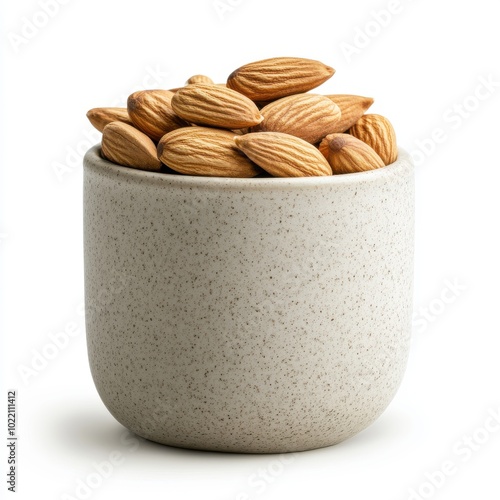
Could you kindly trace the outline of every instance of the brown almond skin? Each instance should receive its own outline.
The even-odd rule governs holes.
[[[333,133],[324,138],[319,147],[320,153],[327,159],[332,170],[333,174],[345,174],[366,171],[380,168],[384,166],[384,162],[372,148],[358,139],[348,134],[342,133]]]
[[[183,127],[190,125],[176,115],[172,108],[171,102],[174,93],[168,90],[144,90],[133,93],[129,97],[127,103],[127,107],[130,118],[134,125],[156,142],[160,140],[162,136],[171,131]]]
[[[240,151],[236,147],[234,143],[234,132],[212,128],[200,127],[196,126],[176,130],[165,135],[158,144],[158,158],[171,169],[183,174],[198,176],[225,177],[239,177],[244,178],[253,177],[263,172]]]
[[[317,148],[302,139],[291,135],[278,132],[257,132],[234,137],[235,144],[253,161],[273,177],[292,177],[325,176],[332,175],[332,171],[328,163]]]
[[[89,120],[94,127],[101,132],[102,132],[105,126],[114,121],[118,121],[132,125],[128,112],[126,108],[114,107],[101,107],[99,108],[94,108],[88,111],[86,115]]]
[[[240,129],[232,129],[232,132],[236,135],[244,135],[251,132],[251,129],[247,127]]]
[[[214,81],[209,77],[204,75],[194,75],[187,80],[186,84],[206,84],[213,85]]]
[[[272,101],[287,96],[306,92],[317,87],[333,76],[334,69],[318,61],[303,58],[279,57],[254,62],[243,66],[237,69],[228,77],[227,86],[245,95],[252,100],[258,102]]]
[[[365,112],[370,108],[374,101],[373,98],[361,96],[345,94],[331,94],[326,96],[326,97],[330,99],[340,108],[341,114],[341,118],[337,125],[336,130],[332,130],[332,133],[340,133],[345,132],[358,121]]]
[[[386,117],[375,114],[365,114],[350,128],[349,133],[369,145],[372,149],[376,151],[386,166],[397,160],[398,154],[397,143],[395,131],[391,123]]]
[[[257,107],[250,99],[235,91],[218,85],[196,84],[191,84],[179,90],[173,95],[171,103],[174,112],[186,121],[201,125],[205,125],[229,129],[237,129],[254,126],[264,120]]]
[[[175,93],[179,90],[183,88],[185,88],[185,86],[183,87],[178,87],[169,89],[170,92]],[[225,87],[227,87],[226,83],[214,83],[214,85]],[[189,83],[185,84],[188,85],[188,84]],[[202,81],[201,83],[203,83]]]
[[[335,131],[338,123],[341,118],[340,108],[332,101],[326,97],[320,95],[304,93],[286,97],[273,102],[261,109],[264,119],[260,125],[254,127],[254,131],[269,131],[286,133],[300,138],[312,144],[317,143],[327,135]]]
[[[110,161],[119,165],[144,170],[159,171],[161,168],[161,163],[157,156],[156,146],[152,140],[145,134],[132,126],[122,122],[112,122],[104,127],[102,141],[101,150],[104,157]]]

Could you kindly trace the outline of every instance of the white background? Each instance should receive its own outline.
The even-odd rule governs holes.
[[[239,0],[214,0],[128,2],[112,0],[59,0],[49,19],[42,14],[41,0],[1,2],[1,177],[2,331],[3,377],[0,437],[6,434],[6,389],[18,389],[18,499],[83,498],[86,489],[77,487],[89,479],[92,486],[87,498],[198,498],[223,500],[324,498],[387,500],[500,498],[500,427],[488,416],[500,412],[499,247],[500,177],[499,142],[500,84],[498,15],[493,0],[400,0],[363,0],[358,2]],[[175,449],[128,437],[102,404],[94,388],[87,363],[83,318],[82,219],[82,180],[81,153],[98,138],[84,116],[91,107],[123,104],[128,94],[144,86],[166,88],[182,85],[192,74],[205,73],[218,82],[243,63],[279,55],[298,56],[321,60],[337,69],[336,75],[320,89],[326,93],[354,93],[376,97],[371,111],[388,116],[396,128],[400,146],[414,152],[417,163],[417,212],[415,282],[415,326],[407,375],[393,403],[376,423],[355,437],[335,447],[286,456],[228,455]],[[65,330],[73,332],[65,347],[54,354],[52,336]],[[7,447],[0,446],[1,493],[6,492]],[[112,471],[97,476],[94,464],[116,459]],[[396,6],[389,22],[375,21],[374,13]],[[447,461],[449,475],[436,474]],[[480,83],[490,80],[490,91]],[[53,359],[39,358],[44,351]]]

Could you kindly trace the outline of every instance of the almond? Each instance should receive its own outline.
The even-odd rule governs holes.
[[[168,90],[143,90],[131,94],[128,99],[127,106],[131,121],[136,127],[156,142],[165,134],[178,128],[190,125],[176,115],[172,108],[171,103],[172,97],[174,93]]]
[[[320,145],[319,150],[328,161],[334,174],[342,174],[358,172],[380,168],[384,166],[383,161],[371,147],[353,136],[343,133],[333,133],[324,138]]]
[[[182,118],[192,123],[230,129],[235,129],[253,126],[261,122],[263,118],[255,104],[242,94],[228,88],[216,85],[193,84],[177,91],[173,96],[171,103],[175,113]]]
[[[390,121],[383,116],[375,114],[368,114],[363,116],[350,128],[349,133],[353,136],[359,139],[370,146],[380,157],[386,166],[397,160],[398,154],[396,135],[394,129]]]
[[[234,71],[228,78],[227,86],[245,95],[254,101],[270,101],[291,95],[306,92],[320,85],[333,76],[335,70],[318,61],[300,58],[282,57],[280,58],[273,58],[251,63],[243,66]]]
[[[157,153],[155,144],[147,135],[128,124],[116,121],[109,124],[104,127],[102,139],[102,153],[105,158],[117,164],[144,170],[160,171],[161,163],[157,157]]]
[[[194,75],[187,80],[186,84],[206,84],[213,85],[214,81],[209,77],[204,75]]]
[[[278,132],[257,132],[234,137],[235,144],[252,160],[270,174],[276,177],[291,177],[324,176],[331,175],[332,171],[328,163],[319,151],[311,144],[295,136]]]
[[[118,121],[126,123],[132,125],[128,112],[126,108],[112,107],[102,107],[100,108],[94,108],[88,111],[86,116],[94,127],[101,132],[102,132],[105,126],[111,122]]]
[[[180,129],[166,134],[160,141],[158,145],[158,156],[162,162],[172,169],[183,174],[202,176],[237,177],[254,177],[262,171],[234,146],[234,133],[223,130],[201,127],[191,127]]]
[[[324,96],[312,94],[299,94],[282,98],[269,104],[260,110],[265,119],[253,130],[281,132],[293,135],[313,144],[318,142],[327,135],[336,131],[338,122],[341,118],[340,108],[331,100]]]
[[[247,128],[237,129],[232,129],[232,132],[236,135],[244,135],[251,132],[251,129]]]
[[[341,118],[337,126],[337,129],[332,131],[332,133],[337,132],[345,132],[361,118],[374,102],[373,98],[354,95],[342,94],[333,94],[325,96],[334,102],[340,108],[341,114]]]
[[[169,89],[170,92],[175,93],[179,90],[186,87],[187,86],[182,86],[184,87],[178,87]],[[215,83],[213,84],[219,86],[223,87],[227,87],[226,83]],[[189,83],[186,84],[191,84],[195,82],[191,82]],[[207,82],[206,82],[206,83],[210,84]],[[204,82],[199,82],[202,83]],[[189,80],[187,81],[189,82]]]

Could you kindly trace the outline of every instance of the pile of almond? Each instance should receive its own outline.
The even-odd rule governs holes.
[[[225,84],[215,84],[208,76],[198,75],[189,78],[185,87],[168,90],[142,90],[129,96],[126,108],[93,108],[86,114],[90,121],[102,134],[102,156],[119,165],[145,170],[201,176],[238,177],[254,177],[258,175],[282,177],[324,176],[376,169],[394,162],[398,155],[395,133],[391,123],[381,115],[365,113],[373,103],[373,98],[344,94],[322,95],[308,92],[333,77],[335,70],[318,61],[300,58],[273,58],[245,65],[231,73]]]

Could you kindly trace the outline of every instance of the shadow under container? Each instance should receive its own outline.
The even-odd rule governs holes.
[[[176,447],[246,453],[282,453],[325,447],[342,441],[365,429],[385,410],[399,387],[406,367],[411,331],[414,234],[414,171],[409,155],[401,150],[397,162],[378,170],[330,177],[233,179],[188,176],[146,172],[118,166],[102,159],[97,145],[84,158],[84,236],[86,327],[90,369],[100,397],[113,416],[126,427],[143,438]]]

